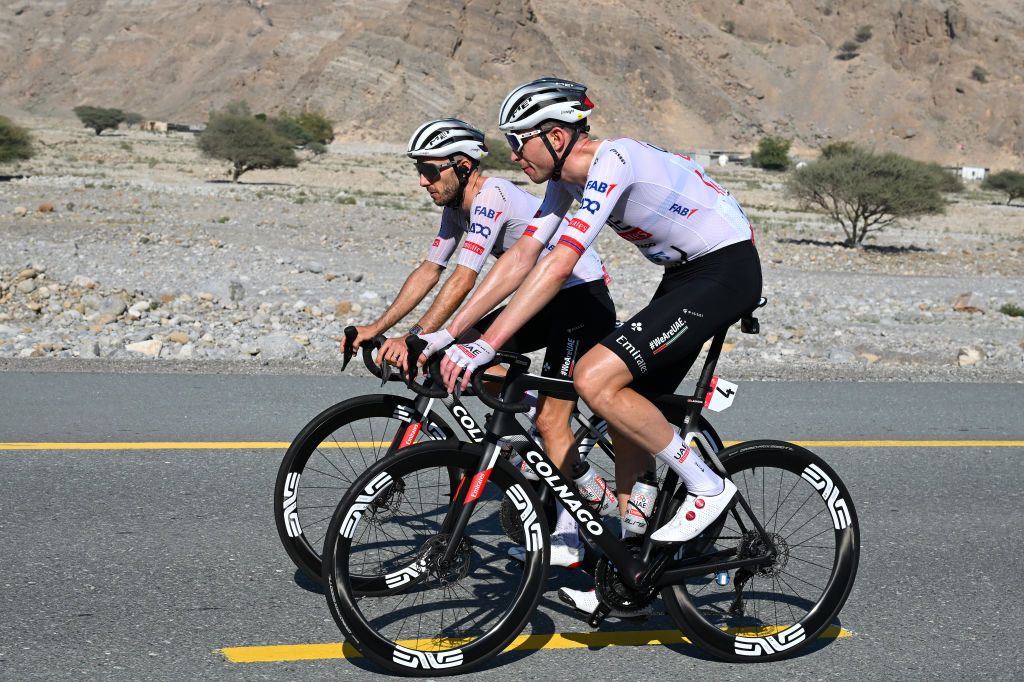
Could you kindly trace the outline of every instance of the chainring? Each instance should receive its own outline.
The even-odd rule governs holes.
[[[639,611],[646,607],[656,597],[656,590],[650,589],[641,591],[633,589],[626,585],[619,572],[606,555],[602,555],[597,562],[595,572],[595,584],[598,596],[601,601],[614,609],[625,612]],[[629,552],[635,557],[639,557],[641,546],[641,538],[630,538],[623,542]]]

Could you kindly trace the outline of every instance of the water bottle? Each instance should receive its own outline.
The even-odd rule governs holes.
[[[715,580],[718,585],[723,587],[728,585],[730,580],[728,571],[718,571],[715,576]]]
[[[525,478],[530,481],[539,481],[539,477],[524,459],[516,452],[508,461],[515,467],[518,468]]]
[[[592,468],[588,462],[584,461],[575,466],[573,472],[573,479],[580,494],[599,515],[607,515],[618,514],[618,503],[614,492],[602,477]]]
[[[646,532],[649,518],[653,512],[658,492],[657,479],[654,473],[648,471],[643,474],[633,486],[625,515],[622,519],[622,523],[625,529],[635,534],[640,535]]]

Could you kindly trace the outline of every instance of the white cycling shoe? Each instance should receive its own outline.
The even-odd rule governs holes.
[[[600,601],[594,588],[587,590],[578,590],[564,587],[558,590],[559,600],[588,615],[592,615],[598,608]],[[613,608],[607,616],[623,619],[644,619],[650,617],[655,612],[649,603],[641,609],[634,611],[624,611]]]
[[[676,514],[665,524],[651,535],[651,540],[656,543],[669,544],[685,542],[693,539],[708,527],[728,509],[735,496],[736,486],[727,478],[724,482],[724,490],[716,496],[696,495],[688,495]]]
[[[550,566],[557,567],[563,567],[567,569],[576,569],[581,565],[584,557],[585,547],[581,542],[577,547],[571,547],[563,543],[556,541],[553,536],[551,544],[551,549]],[[513,546],[508,551],[508,556],[513,559],[520,562],[525,562],[525,548],[521,546]]]

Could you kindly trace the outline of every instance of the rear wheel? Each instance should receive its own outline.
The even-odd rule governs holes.
[[[342,496],[359,475],[406,437],[415,442],[455,438],[449,426],[436,415],[430,414],[423,424],[415,425],[415,401],[388,393],[356,397],[329,407],[307,424],[291,444],[279,468],[274,491],[274,514],[280,539],[293,562],[311,579],[319,583],[321,578],[321,561],[320,552],[331,516]]]
[[[727,584],[722,585],[713,571],[661,591],[672,619],[701,647],[723,659],[739,662],[788,658],[830,626],[846,600],[855,579],[859,558],[859,529],[855,509],[848,490],[836,474],[822,459],[802,447],[775,441],[754,441],[727,448],[720,456],[734,483],[776,548],[771,560],[761,565],[729,571]],[[750,514],[738,503],[724,518],[713,543],[702,539],[705,551],[734,550],[736,558],[763,556],[767,551],[763,536],[755,530]]]
[[[474,472],[485,452],[483,445],[447,442],[422,444],[402,450],[371,466],[341,501],[332,519],[324,549],[324,580],[329,606],[337,624],[362,654],[394,674],[413,676],[439,676],[464,672],[502,651],[526,624],[542,592],[549,552],[549,532],[535,494],[520,473],[499,457],[488,477],[461,480],[455,490],[482,484],[470,520],[450,562],[442,559],[449,544],[446,521],[451,503],[465,492],[451,493],[448,472],[453,468]],[[523,563],[507,558],[509,544],[501,526],[500,509],[503,500],[512,499],[527,530],[526,559]],[[380,574],[380,585],[357,584],[352,574]]]

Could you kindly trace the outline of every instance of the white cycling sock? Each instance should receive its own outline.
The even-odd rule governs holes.
[[[718,474],[706,466],[699,454],[685,445],[680,435],[676,433],[667,447],[654,455],[667,463],[684,481],[690,494],[712,496],[720,494],[724,488],[724,481]]]
[[[570,547],[578,547],[580,543],[577,522],[570,512],[563,506],[561,502],[556,502],[557,517],[553,535],[558,535],[563,542]]]

